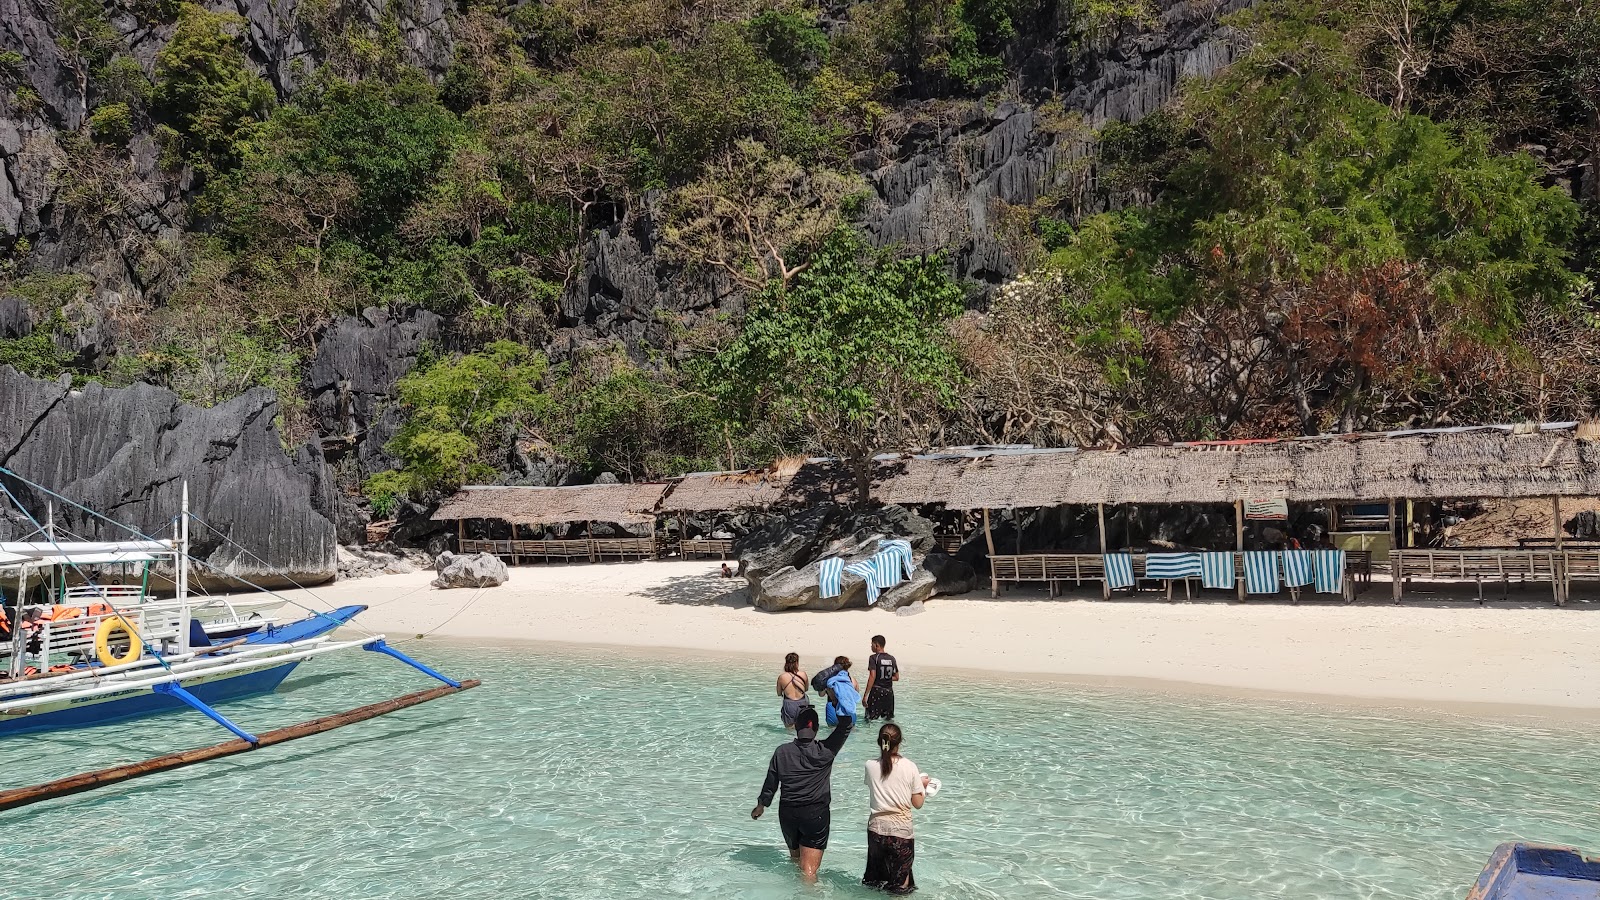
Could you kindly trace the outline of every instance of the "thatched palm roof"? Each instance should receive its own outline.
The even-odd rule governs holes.
[[[654,521],[655,509],[668,485],[660,483],[639,483],[635,484],[605,484],[565,487],[466,487],[442,503],[432,516],[434,520],[479,518],[499,520],[515,524],[534,525],[581,522],[633,523]]]
[[[1600,494],[1600,444],[1576,439],[1569,429],[1517,435],[1501,428],[1402,435],[1358,435],[1237,444],[1193,444],[1118,450],[1048,451],[971,456],[916,456],[880,463],[873,493],[882,503],[940,504],[959,509],[1004,508],[1105,503],[1230,503],[1236,500],[1268,498],[1296,501],[1383,501],[1393,498],[1425,499],[1500,497],[1588,496]]]
[[[880,457],[875,463],[872,492],[878,502],[911,505],[939,504],[961,510],[1040,507],[1073,504],[1227,503],[1253,499],[1358,502],[1414,499],[1600,496],[1600,442],[1584,439],[1570,423],[1530,429],[1495,426],[1420,432],[1344,435],[1252,442],[1196,443],[1111,450],[1037,450],[1030,448],[986,448],[931,454]],[[812,459],[790,471],[695,474],[666,485],[603,485],[567,488],[468,488],[446,503],[433,518],[483,517],[531,524],[562,521],[645,521],[658,514],[810,505],[824,500],[851,498],[851,478],[836,460]]]

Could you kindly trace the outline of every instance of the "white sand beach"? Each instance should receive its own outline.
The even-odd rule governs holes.
[[[1441,707],[1463,704],[1563,708],[1568,713],[1600,712],[1600,603],[1582,603],[1558,609],[1536,587],[1485,607],[1463,600],[1387,603],[1388,584],[1374,584],[1357,604],[1224,601],[1166,603],[1152,595],[1151,600],[1046,599],[1042,592],[1012,591],[990,601],[986,591],[930,601],[922,613],[907,616],[879,610],[765,613],[746,605],[742,579],[723,580],[717,562],[660,562],[516,567],[505,586],[481,590],[435,590],[429,572],[351,580],[289,595],[315,606],[368,603],[361,624],[398,640],[414,638],[552,642],[772,656],[796,649],[810,666],[840,653],[865,659],[869,635],[882,632],[908,672],[924,666],[1124,681],[1146,679],[1232,691],[1320,695]]]

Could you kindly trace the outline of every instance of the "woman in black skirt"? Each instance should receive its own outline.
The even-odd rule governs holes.
[[[914,839],[912,827],[912,810],[923,806],[928,778],[920,773],[914,762],[899,755],[903,732],[896,724],[886,724],[880,730],[878,738],[880,757],[865,762],[865,779],[870,795],[867,862],[862,884],[896,894],[910,894],[916,887],[912,869],[914,858]]]

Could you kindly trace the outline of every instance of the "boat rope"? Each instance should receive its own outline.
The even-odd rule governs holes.
[[[419,634],[405,642],[420,640],[425,638],[444,626],[475,604],[484,594],[486,589],[480,587],[470,599],[453,613],[427,631]]]
[[[282,600],[341,626],[352,626],[372,636],[376,633],[360,625],[335,619],[326,612],[303,604],[268,588],[228,572],[221,567],[190,555],[184,557],[194,564],[268,595]],[[143,540],[154,541],[162,540],[143,533],[133,526],[113,519],[37,483],[1,465],[0,475],[8,475],[41,492],[83,512],[87,515],[122,529]],[[37,525],[37,521],[23,509],[24,514]],[[13,495],[12,500],[21,510],[21,505]],[[205,526],[214,533],[218,533],[214,527]],[[12,496],[8,489],[5,494]]]
[[[188,514],[190,520],[201,526],[244,555],[270,569],[271,564],[218,529],[196,516],[192,512]],[[281,576],[295,587],[332,608],[333,604],[308,587],[301,584],[285,572]],[[285,597],[284,599],[302,608],[327,618],[332,618],[325,613]],[[375,637],[376,632],[351,622],[342,623],[363,631]]]
[[[121,620],[131,639],[136,640],[147,649],[168,674],[173,674],[171,667],[156,645],[142,635],[129,617],[114,603],[104,589],[77,564],[48,532],[44,532],[46,541],[56,552],[58,556],[94,590],[101,603],[111,610],[113,615]],[[43,532],[42,526],[14,495],[4,481],[0,479],[0,491],[37,527]],[[20,478],[2,467],[1,472]],[[48,665],[48,660],[43,664]]]

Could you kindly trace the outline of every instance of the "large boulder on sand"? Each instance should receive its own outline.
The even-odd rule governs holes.
[[[768,612],[787,609],[830,610],[868,607],[865,581],[852,573],[843,573],[840,596],[823,599],[817,587],[822,558],[841,557],[849,564],[870,559],[878,552],[878,542],[888,537],[910,540],[914,555],[928,554],[935,549],[933,522],[902,507],[891,506],[853,512],[833,504],[822,504],[796,514],[793,518],[776,520],[740,541],[736,548],[741,572],[749,582],[752,604]],[[936,594],[963,593],[971,588],[976,576],[971,566],[934,552],[916,569],[911,579],[880,594],[876,605],[891,609],[928,599]]]
[[[440,555],[435,564],[438,577],[431,583],[434,587],[443,589],[456,588],[481,588],[501,585],[508,580],[508,570],[504,563],[496,556],[486,553],[463,555],[447,552]]]

